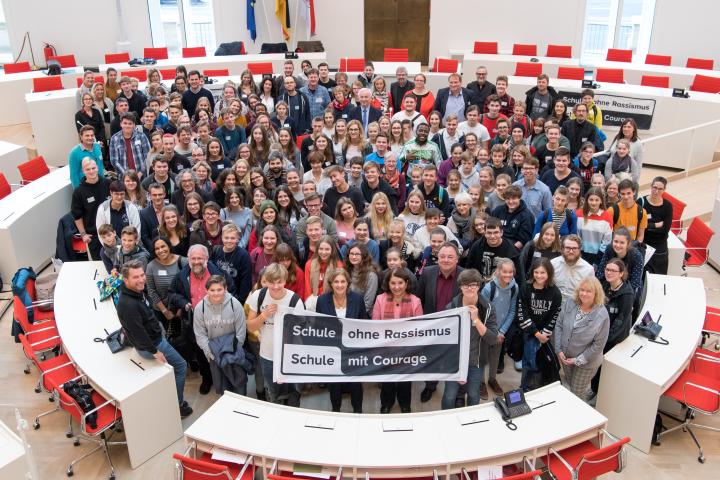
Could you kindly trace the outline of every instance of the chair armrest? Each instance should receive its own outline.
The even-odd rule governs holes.
[[[38,342],[32,343],[30,344],[32,347],[37,346],[52,340],[61,339],[61,337],[57,335],[56,335],[43,340]]]
[[[81,428],[85,433],[86,429],[86,420],[88,416],[99,411],[102,408],[110,404],[114,405],[115,407],[114,415],[113,424],[117,421],[118,415],[117,416],[118,409],[114,399],[110,399],[105,402],[91,410],[87,412],[83,412],[81,418]]]
[[[238,474],[236,478],[236,480],[241,480],[243,476],[249,467],[250,465],[254,465],[254,458],[253,456],[249,456],[246,460],[243,466]],[[341,466],[339,469],[339,474],[341,474],[342,468]],[[341,476],[337,476],[336,479],[341,480]]]
[[[28,337],[33,334],[34,334],[50,330],[56,330],[56,327],[52,326],[48,327],[42,328],[41,329],[33,330],[24,334],[26,335],[24,336]]]
[[[461,470],[464,480],[471,480],[471,478],[468,473],[466,469],[466,468],[463,467]],[[436,473],[435,469],[434,471],[433,480],[437,480]]]
[[[558,459],[571,474],[574,470],[572,466],[555,450],[553,448],[549,448],[549,453],[557,457]]]
[[[187,457],[189,456],[190,452],[196,448],[196,442],[194,441],[190,443],[184,452],[183,455]]]
[[[701,361],[704,361],[712,363],[720,364],[720,358],[719,358],[699,352],[695,352],[695,358]]]
[[[45,375],[46,374],[57,370],[65,367],[69,365],[73,365],[75,364],[71,361],[66,363],[65,363],[46,370],[42,372],[41,371],[41,375]]]
[[[686,382],[683,386],[683,398],[685,404],[694,409],[704,412],[705,411],[693,405],[687,401],[686,389],[688,386],[696,388],[713,394],[719,398],[719,408],[711,412],[706,412],[709,414],[713,414],[720,410],[720,391],[710,388],[706,386],[697,384],[692,382]]]

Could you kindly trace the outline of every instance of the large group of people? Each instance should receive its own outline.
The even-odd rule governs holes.
[[[447,87],[435,92],[427,90],[423,73],[410,80],[403,66],[391,84],[375,74],[371,62],[356,81],[339,71],[332,79],[325,62],[314,68],[304,59],[300,73],[287,61],[281,75],[256,82],[248,70],[237,83],[226,83],[218,100],[203,86],[201,74],[179,67],[175,79],[163,79],[156,69],[149,70],[147,88],[109,69],[106,84],[95,84],[89,71],[78,93],[78,144],[68,155],[73,187],[72,216],[92,259],[102,259],[109,273],[123,276],[118,315],[135,349],[174,365],[182,415],[192,411],[182,398],[186,365],[202,374],[201,394],[229,389],[246,395],[248,375],[254,375],[257,398],[298,406],[303,392],[299,386],[272,382],[273,326],[278,306],[296,306],[339,317],[376,320],[408,318],[448,308],[467,307],[472,323],[467,382],[445,382],[441,408],[476,404],[513,386],[502,377],[507,359],[521,374],[521,389],[528,391],[560,378],[538,355],[556,355],[568,388],[585,400],[596,394],[603,353],[628,336],[646,271],[667,273],[667,242],[673,208],[663,197],[666,179],[654,178],[649,196],[637,197],[642,151],[635,122],[629,117],[605,148],[601,110],[594,104],[592,90],[582,91],[582,101],[571,107],[559,98],[544,74],[522,99],[509,96],[507,76],[490,83],[486,67],[477,68],[476,79],[463,88],[460,75],[450,74]],[[403,413],[411,410],[411,385],[407,382],[382,383],[381,413],[389,413],[396,402]],[[353,412],[363,411],[363,385],[357,382],[328,385],[333,410],[340,410],[343,393],[350,393]],[[439,384],[426,382],[419,401],[429,402]],[[646,264],[646,246],[655,252]]]

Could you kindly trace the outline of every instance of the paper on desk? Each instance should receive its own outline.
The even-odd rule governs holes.
[[[386,419],[382,421],[383,432],[409,431],[413,431],[413,425],[411,421],[402,419]]]
[[[645,253],[644,262],[644,267],[648,263],[654,253],[655,253],[656,249],[649,245],[645,244],[646,249]]]
[[[312,465],[296,463],[293,466],[293,474],[297,474],[306,477],[325,479],[328,479],[332,476],[328,473],[325,473],[323,467],[318,465]]]
[[[502,466],[482,466],[478,468],[478,480],[490,480],[499,479],[503,478],[503,470]]]
[[[211,458],[214,460],[222,461],[236,464],[240,465],[244,465],[247,459],[247,455],[241,453],[228,450],[217,447],[213,447]]]

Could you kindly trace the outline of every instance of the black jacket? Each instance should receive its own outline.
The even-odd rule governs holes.
[[[71,208],[71,213],[74,220],[82,219],[87,233],[92,235],[96,235],[96,216],[99,206],[110,197],[110,193],[109,189],[110,181],[104,177],[100,177],[96,183],[92,184],[88,183],[86,178],[83,178],[80,184],[72,193]]]
[[[498,326],[495,311],[492,307],[482,295],[478,295],[478,300],[476,304],[480,321],[487,327],[486,333],[481,337],[475,326],[471,325],[470,345],[469,364],[473,366],[480,366],[488,363],[489,357],[489,349],[497,343]],[[452,309],[462,307],[462,295],[458,294],[452,300],[444,309]]]
[[[402,86],[397,82],[393,82],[390,86],[390,98],[392,102],[392,108],[394,113],[398,112],[402,110],[402,102],[404,97],[407,92],[414,89],[414,82],[407,80],[404,86]]]
[[[583,143],[587,141],[594,143],[596,142],[596,134],[597,130],[594,124],[593,124],[588,121],[581,123],[571,119],[564,122],[561,128],[561,134],[569,140],[571,153],[572,157],[577,156]]]
[[[382,116],[382,111],[369,105],[368,110],[368,124],[378,121]],[[349,111],[348,116],[348,121],[353,120],[358,120],[362,123],[362,106],[358,105]]]
[[[449,97],[450,87],[446,87],[438,90],[433,109],[439,112],[443,119],[445,115],[446,105]],[[463,98],[464,107],[464,111],[476,102],[474,92],[467,88],[461,88],[461,94]]]
[[[144,292],[136,292],[126,287],[124,283],[119,286],[119,298],[116,308],[120,323],[130,342],[136,349],[145,351],[155,354],[162,337],[162,328],[160,323],[154,313],[149,300],[146,296]]]
[[[608,337],[604,350],[605,353],[629,336],[632,323],[632,319],[633,303],[634,299],[633,290],[629,282],[624,282],[617,291],[611,290],[608,283],[603,282],[603,285],[606,297],[606,307],[608,311],[610,321],[610,325]]]
[[[168,294],[168,299],[173,310],[184,309],[185,305],[191,302],[190,283],[190,279],[191,269],[189,264],[179,271],[173,279]],[[211,275],[222,275],[226,280],[228,293],[234,294],[235,290],[235,282],[224,272],[211,261],[208,261],[207,268]]]
[[[507,205],[501,205],[495,208],[491,215],[501,221],[503,225],[503,237],[513,243],[518,241],[524,244],[531,240],[535,222],[535,220],[531,212],[528,210],[524,200],[520,200],[520,205],[514,212],[509,212]]]
[[[154,252],[152,241],[158,234],[158,229],[159,223],[153,206],[151,204],[140,210],[139,213],[141,225],[141,241],[145,248],[149,252]]]
[[[235,289],[235,296],[240,302],[244,304],[249,294],[252,287],[252,269],[250,257],[247,251],[242,248],[236,248],[233,252],[227,253],[223,251],[223,246],[216,246],[211,251],[210,258],[225,274],[233,280]]]
[[[177,207],[180,215],[184,214],[185,195],[181,188],[177,188],[172,194],[170,202]],[[209,192],[196,186],[194,192],[201,196],[202,200],[206,203],[210,201],[215,201],[214,196]]]
[[[475,100],[475,104],[483,111],[485,102],[487,97],[491,95],[496,93],[496,88],[494,84],[486,81],[481,87],[477,81],[473,81],[467,85],[467,89],[471,90],[474,94]]]
[[[414,294],[421,300],[423,307],[423,312],[430,313],[437,311],[440,306],[436,304],[437,298],[437,280],[440,273],[439,266],[433,265],[424,268],[422,274],[419,276],[417,290]],[[459,285],[456,280],[452,293],[453,298],[460,293]],[[455,279],[464,269],[457,265],[456,270]]]
[[[344,318],[359,319],[368,319],[367,310],[366,312],[363,296],[355,292],[347,291],[346,312]],[[334,304],[332,291],[321,295],[317,299],[316,308],[316,312],[327,315],[335,316],[337,315]]]
[[[300,91],[296,91],[297,98],[293,98],[293,104],[291,104],[290,97],[287,91],[283,91],[281,95],[279,96],[278,101],[283,101],[287,103],[289,107],[289,118],[292,118],[296,128],[295,135],[301,135],[311,131],[311,118],[309,101],[306,95]],[[299,107],[298,109],[294,109],[294,105]]]
[[[445,160],[451,157],[451,152],[448,152],[446,148],[445,142],[443,138],[445,131],[444,129],[432,136],[431,141],[437,144],[440,151],[441,159]],[[464,135],[461,135],[458,139],[458,143],[464,144]]]
[[[550,115],[552,111],[554,103],[558,98],[558,94],[556,90],[552,87],[548,85],[548,91],[550,98],[547,110],[544,114],[543,118]],[[529,116],[532,110],[533,100],[534,95],[538,91],[538,87],[536,86],[529,89],[526,93],[526,112]]]
[[[361,191],[364,198],[367,203],[371,203],[372,198],[376,192],[380,192],[385,193],[389,200],[391,209],[394,215],[398,215],[397,208],[398,192],[391,187],[383,178],[380,178],[378,187],[373,190],[364,178],[361,185]]]

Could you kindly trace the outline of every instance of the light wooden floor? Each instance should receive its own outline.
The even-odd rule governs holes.
[[[706,479],[719,478],[720,458],[720,434],[701,430],[695,431],[704,448],[707,461],[703,466],[696,461],[697,451],[688,433],[676,432],[663,438],[663,446],[653,448],[650,456],[629,448],[628,465],[624,473],[604,476],[608,479],[659,480],[689,478]],[[0,373],[0,419],[9,425],[14,425],[14,408],[18,408],[22,416],[31,424],[35,415],[53,407],[45,395],[32,392],[38,375],[34,370],[29,376],[22,373],[25,363],[20,346],[14,343],[9,334],[12,314],[9,309],[0,319],[0,362],[3,366]],[[75,448],[64,435],[68,420],[64,413],[57,413],[43,418],[41,428],[35,432],[31,427],[27,435],[34,451],[40,479],[65,479],[65,468],[70,461],[91,447],[87,443]],[[130,469],[127,452],[121,446],[110,450],[115,465],[118,479],[172,479],[171,453],[184,451],[184,441],[180,439],[134,471]],[[669,190],[687,202],[690,213],[686,218],[711,211],[717,172],[713,171],[672,182]],[[197,373],[189,373],[186,385],[186,397],[196,412],[182,423],[185,429],[216,400],[216,395],[201,396],[197,392],[200,381]],[[108,471],[102,454],[96,454],[76,466],[74,479],[105,479]],[[691,271],[691,275],[704,278],[709,305],[720,306],[720,275],[708,266]],[[0,128],[0,139],[32,147],[31,131],[28,125]],[[303,396],[302,407],[330,410],[329,396],[326,391],[316,389]],[[440,408],[440,390],[428,404],[419,403],[419,394],[422,384],[415,384],[413,395],[413,411],[435,410]],[[379,412],[379,389],[369,384],[365,390],[364,410],[368,412]],[[505,388],[515,388],[519,383],[519,376],[508,361],[506,372],[498,378]],[[666,173],[663,169],[646,168],[640,182],[645,182],[658,174]],[[698,422],[720,427],[720,418],[698,418]],[[349,399],[345,399],[343,411],[350,411]],[[0,304],[0,312],[7,303],[4,299]],[[628,402],[632,402],[632,393],[628,393]],[[247,391],[255,391],[251,384]],[[10,279],[4,279],[7,287]]]

